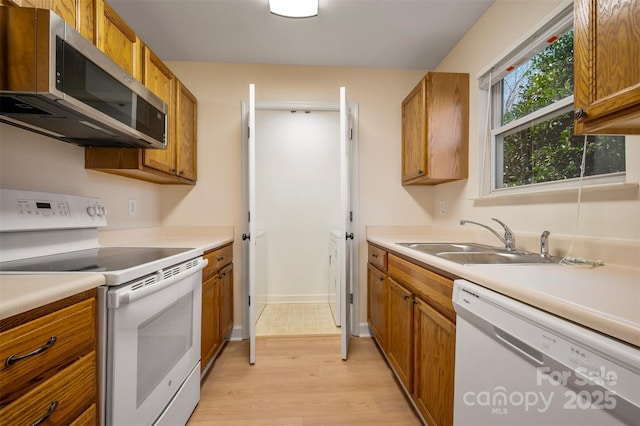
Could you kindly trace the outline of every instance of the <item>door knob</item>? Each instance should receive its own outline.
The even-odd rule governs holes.
[[[250,234],[245,234],[243,233],[242,235],[242,239],[243,241],[248,240],[250,240]]]

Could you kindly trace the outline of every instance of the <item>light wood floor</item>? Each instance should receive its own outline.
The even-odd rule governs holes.
[[[340,336],[321,337],[266,337],[257,339],[257,363],[251,367],[248,362],[249,341],[229,342],[205,379],[201,389],[201,400],[187,425],[421,425],[420,421],[407,400],[382,356],[371,338],[352,338],[348,362],[340,360]]]

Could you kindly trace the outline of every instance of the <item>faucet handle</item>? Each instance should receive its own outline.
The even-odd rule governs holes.
[[[496,218],[491,218],[499,224],[504,228],[504,234],[505,246],[508,251],[514,251],[516,250],[515,243],[515,236],[512,230],[504,223],[500,220]]]
[[[545,230],[541,235],[540,240],[540,256],[544,257],[548,257],[549,255],[548,238],[550,234],[549,230]]]

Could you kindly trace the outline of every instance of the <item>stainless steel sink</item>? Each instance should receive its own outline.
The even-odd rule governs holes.
[[[443,252],[434,254],[441,258],[462,264],[555,264],[559,263],[560,258],[549,256],[544,257],[534,253],[519,253],[497,252]]]
[[[494,248],[490,246],[486,245],[471,243],[397,243],[400,245],[419,251],[430,254],[445,252],[491,252]]]
[[[536,253],[524,252],[509,252],[502,248],[473,243],[398,243],[398,244],[423,253],[434,255],[447,260],[461,264],[557,264],[562,259],[552,256],[542,256]]]

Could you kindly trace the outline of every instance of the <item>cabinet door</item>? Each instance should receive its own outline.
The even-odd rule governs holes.
[[[197,178],[197,154],[196,150],[197,146],[197,101],[194,95],[177,79],[177,108],[176,117],[177,121],[176,126],[176,148],[177,172],[179,176],[195,181]]]
[[[170,174],[176,174],[175,157],[175,98],[175,78],[173,74],[169,69],[148,46],[143,46],[143,84],[161,99],[169,106],[167,129],[167,147],[165,150],[155,149],[144,150],[144,165]]]
[[[29,7],[33,7],[50,10],[60,17],[73,28],[82,34],[86,38],[92,42],[95,42],[95,0],[32,0],[28,2],[12,2],[19,5]]]
[[[385,329],[386,325],[385,304],[387,290],[386,289],[386,279],[385,275],[370,264],[368,266],[368,296],[367,313],[368,322],[375,337],[379,344],[384,350],[386,347],[385,336],[386,338]]]
[[[436,426],[449,426],[453,424],[454,379],[455,341],[455,325],[423,301],[417,298],[414,308],[414,327],[415,351],[414,358],[415,362],[414,393],[414,400],[429,425]]]
[[[233,326],[233,265],[231,264],[224,268],[220,273],[221,278],[220,285],[220,326],[221,332],[219,341],[222,342],[229,331]]]
[[[412,304],[413,296],[410,292],[390,278],[388,278],[389,284],[387,302],[388,326],[386,335],[387,337],[387,355],[397,374],[400,378],[408,392],[411,393],[412,389],[413,369],[413,341],[412,337],[413,329],[413,311]]]
[[[204,281],[202,289],[202,305],[201,344],[201,371],[203,371],[216,352],[219,342],[219,314],[218,310],[219,300],[219,290],[218,292],[220,278],[218,274]]]
[[[405,99],[402,104],[402,181],[408,180],[425,175],[427,173],[426,128],[426,113],[425,109],[426,101],[426,80],[424,77],[421,81]]]
[[[575,30],[574,43],[574,103],[576,110],[581,109],[585,114],[575,122],[575,133],[624,134],[640,134],[640,2],[633,0],[608,1],[602,0],[576,0],[574,4],[574,26]]]
[[[126,23],[109,5],[105,0],[96,0],[96,21],[97,25],[96,46],[128,72],[136,79],[142,80],[141,71],[141,44],[139,39],[136,34]]]

